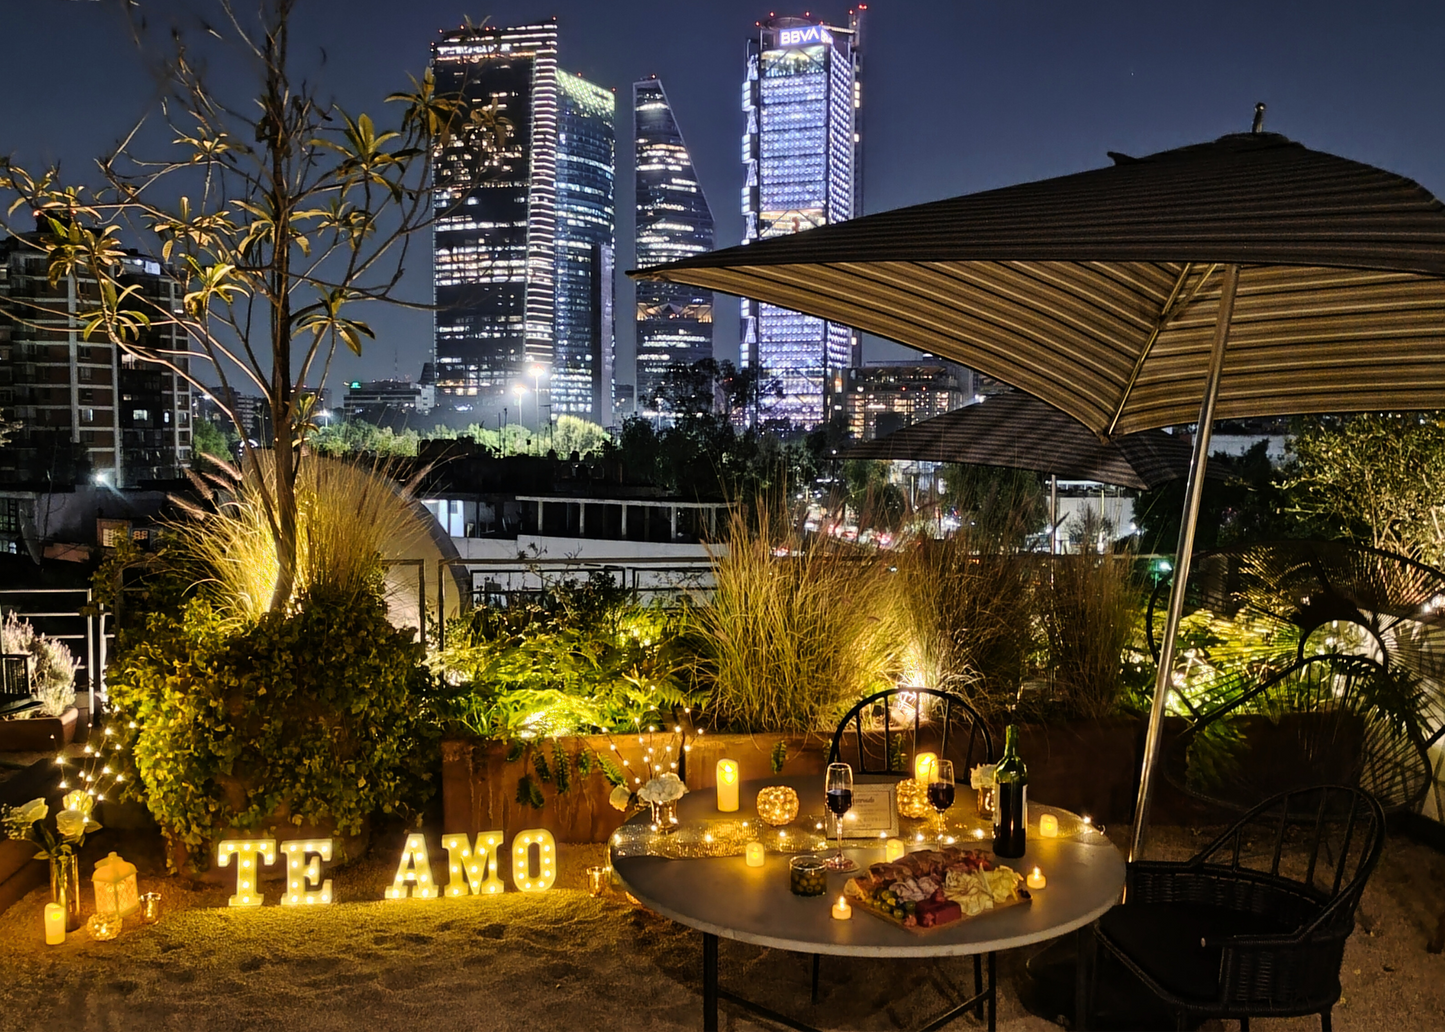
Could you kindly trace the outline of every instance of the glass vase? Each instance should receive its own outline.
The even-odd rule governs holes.
[[[653,830],[660,834],[670,834],[678,828],[677,805],[675,801],[669,802],[651,803],[651,823]]]
[[[73,931],[81,927],[80,914],[80,895],[77,857],[73,854],[60,855],[49,859],[50,885],[52,901],[60,905],[65,913],[65,926],[67,931]]]
[[[980,816],[992,819],[994,813],[995,801],[995,788],[992,784],[977,790],[977,812]]]

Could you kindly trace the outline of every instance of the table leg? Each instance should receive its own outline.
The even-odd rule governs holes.
[[[988,973],[987,1026],[988,1032],[996,1032],[996,1000],[997,996],[996,977],[996,953],[990,952],[987,959]]]
[[[1075,990],[1074,1029],[1080,1032],[1089,1028],[1091,1019],[1094,965],[1096,958],[1096,943],[1092,923],[1079,929],[1076,934]]]
[[[703,932],[703,1032],[718,1032],[718,937],[714,934]]]
[[[983,1020],[984,1002],[982,998],[983,988],[983,976],[982,972],[983,960],[982,956],[974,953],[973,957],[974,979],[974,995],[980,999],[974,1008],[974,1013],[977,1020]]]

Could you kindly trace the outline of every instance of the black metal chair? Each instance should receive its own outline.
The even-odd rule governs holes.
[[[994,758],[991,734],[978,711],[962,698],[950,692],[926,688],[895,687],[869,696],[856,703],[840,721],[833,737],[829,753],[829,762],[849,762],[856,773],[911,776],[912,772],[905,751],[896,748],[895,734],[911,733],[915,746],[920,735],[938,732],[937,754],[947,759],[950,734],[967,733],[966,746],[960,755],[964,765],[956,773],[964,779],[973,763],[990,763]],[[853,733],[851,760],[843,755],[843,746],[851,724]],[[982,746],[982,756],[975,756],[975,749]]]
[[[1407,670],[1388,668],[1366,657],[1330,653],[1310,656],[1254,682],[1234,697],[1195,716],[1166,752],[1164,774],[1177,789],[1209,803],[1243,813],[1259,801],[1283,792],[1325,783],[1347,784],[1364,789],[1387,811],[1411,808],[1423,798],[1432,781],[1427,745],[1420,724],[1421,704],[1418,681]],[[1227,734],[1211,749],[1206,737],[1223,725]]]
[[[991,763],[994,759],[991,733],[978,711],[964,699],[950,692],[927,688],[897,687],[866,697],[854,705],[840,721],[832,739],[827,762],[849,762],[856,774],[912,776],[908,755],[894,735],[911,734],[915,752],[920,735],[930,736],[937,731],[937,756],[947,759],[951,732],[957,745],[958,734],[966,732],[966,746],[959,755],[963,765],[955,773],[967,788],[968,771],[974,763]],[[983,986],[983,956],[974,954],[974,1015],[982,1019],[985,1000],[995,991],[993,958],[990,954],[990,985],[986,995]],[[812,956],[812,1001],[818,1000],[819,956]],[[843,754],[843,746],[851,724],[853,735],[851,762]],[[981,757],[974,754],[978,746],[982,748]]]
[[[1382,852],[1385,832],[1384,811],[1371,795],[1354,787],[1331,785],[1288,791],[1257,806],[1186,863],[1142,861],[1129,864],[1124,903],[1105,914],[1094,928],[1098,943],[1174,1013],[1180,1029],[1209,1018],[1237,1019],[1245,1030],[1250,1018],[1319,1014],[1323,1032],[1331,1032],[1331,1010],[1341,993],[1339,974],[1346,940],[1354,928],[1354,914],[1366,883]]]

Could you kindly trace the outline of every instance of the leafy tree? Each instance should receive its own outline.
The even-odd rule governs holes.
[[[417,455],[419,434],[414,430],[396,431],[390,428],[383,428],[362,420],[338,420],[316,429],[309,437],[309,445],[319,453],[332,456],[353,455],[367,455],[383,457],[404,457]]]
[[[1288,495],[1288,507],[1314,532],[1348,537],[1438,566],[1445,560],[1445,500],[1441,489],[1445,482],[1445,421],[1439,412],[1312,417],[1299,420],[1290,443],[1291,462],[1279,480]]]
[[[152,328],[177,327],[211,364],[223,389],[238,381],[263,395],[273,416],[267,477],[258,494],[279,559],[271,609],[281,609],[293,596],[298,558],[296,484],[304,439],[313,430],[301,386],[324,379],[338,343],[359,354],[372,332],[354,311],[361,302],[393,299],[412,235],[435,215],[430,184],[432,155],[451,143],[494,154],[510,129],[495,107],[467,110],[459,99],[439,95],[430,74],[388,99],[400,105],[400,118],[389,128],[323,100],[314,79],[300,74],[291,41],[295,0],[259,0],[255,16],[244,16],[232,0],[214,0],[219,16],[192,40],[176,31],[174,51],[161,65],[160,113],[173,149],[160,154],[140,153],[147,135],[139,125],[98,162],[100,188],[64,183],[55,167],[34,175],[13,163],[0,166],[0,184],[18,197],[9,210],[25,207],[40,213],[38,232],[24,238],[49,260],[51,282],[72,281],[94,306],[80,317],[87,338],[103,338],[136,358],[161,364],[202,390],[183,357],[149,343]],[[122,283],[123,235],[162,259],[181,286],[181,310]],[[206,79],[207,62],[239,53],[252,72],[250,103],[234,104]],[[148,38],[139,5],[131,5],[136,39]],[[245,441],[244,460],[259,470],[256,447]]]
[[[192,447],[193,455],[209,455],[229,461],[234,458],[236,448],[239,444],[239,435],[231,428],[223,427],[204,419],[195,419],[192,426]]]
[[[1261,441],[1239,457],[1217,452],[1209,461],[1194,544],[1200,550],[1248,542],[1299,536],[1306,530],[1291,512],[1286,492],[1282,487],[1267,454],[1268,443]],[[1146,554],[1171,554],[1177,549],[1179,528],[1185,500],[1185,481],[1180,479],[1140,493],[1135,506],[1135,521],[1139,528],[1139,549]]]
[[[757,408],[763,398],[779,398],[783,395],[781,381],[759,366],[738,367],[732,361],[707,358],[692,363],[672,362],[666,368],[652,397],[643,400],[679,422],[711,415],[736,416]]]

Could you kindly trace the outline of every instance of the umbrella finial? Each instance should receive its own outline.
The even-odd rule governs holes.
[[[1267,105],[1263,102],[1257,102],[1255,106],[1255,110],[1252,128],[1252,133],[1262,133],[1263,129],[1264,113]]]

